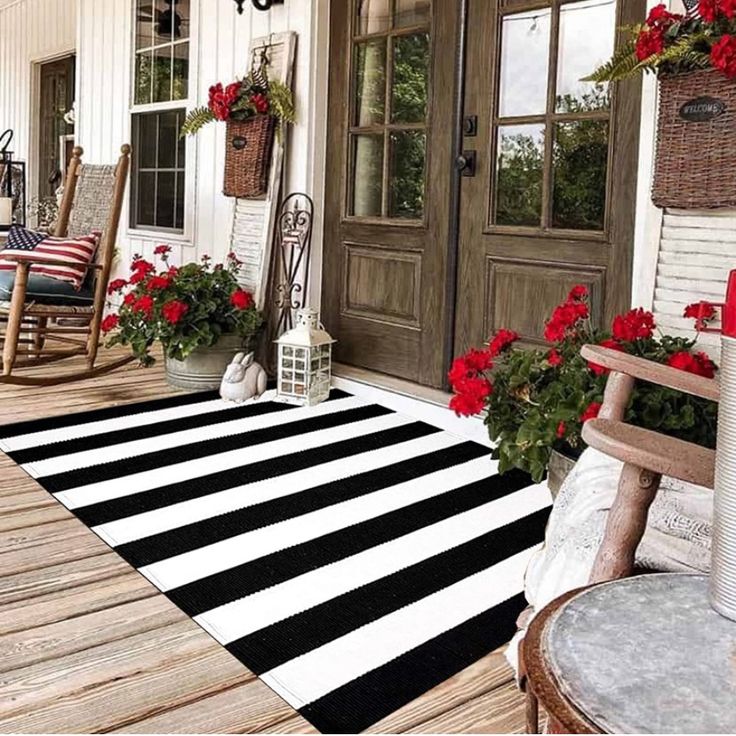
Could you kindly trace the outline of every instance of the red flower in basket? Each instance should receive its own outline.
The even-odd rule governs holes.
[[[231,294],[230,301],[235,308],[242,310],[247,309],[254,304],[253,296],[248,292],[241,289],[238,289]]]
[[[178,300],[172,300],[172,301],[165,303],[162,308],[162,314],[165,320],[172,324],[177,324],[181,319],[189,310],[189,306]]]
[[[266,96],[262,93],[258,93],[252,95],[249,100],[254,107],[258,113],[263,114],[267,113],[270,107],[269,102]]]
[[[711,62],[715,68],[721,70],[728,78],[736,78],[736,36],[725,34],[712,46],[710,56]]]
[[[222,84],[218,83],[210,87],[209,94],[209,107],[217,120],[224,121],[228,120],[230,116],[232,105],[236,102],[240,88],[240,82],[235,82],[228,85],[224,89]]]
[[[660,28],[656,27],[649,30],[643,30],[639,35],[636,42],[635,51],[637,58],[642,61],[656,54],[661,53],[664,49],[664,33]]]

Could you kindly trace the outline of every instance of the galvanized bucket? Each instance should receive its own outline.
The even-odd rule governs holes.
[[[195,349],[185,360],[181,361],[166,357],[165,362],[167,382],[171,388],[178,389],[199,391],[219,389],[222,377],[227,366],[232,360],[236,353],[250,349],[251,338],[232,334],[222,336],[213,347]]]

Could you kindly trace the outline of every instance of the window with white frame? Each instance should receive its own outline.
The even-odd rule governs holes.
[[[190,11],[193,0],[133,0],[135,13],[135,43],[133,64],[132,115],[133,162],[130,215],[130,226],[135,229],[183,233],[186,189],[186,143],[179,135],[186,113],[190,84]]]

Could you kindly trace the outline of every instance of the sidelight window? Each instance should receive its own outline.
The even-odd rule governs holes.
[[[499,18],[498,92],[494,123],[495,164],[493,186],[492,224],[545,230],[604,231],[606,222],[606,212],[611,102],[608,86],[579,81],[612,53],[616,23],[616,0],[579,0],[573,3],[554,0],[547,7],[519,10],[520,3],[515,3],[512,9],[501,9]]]
[[[420,220],[424,217],[430,46],[430,0],[355,0],[352,41],[352,99],[349,130],[349,168],[348,215],[353,217],[407,220]]]

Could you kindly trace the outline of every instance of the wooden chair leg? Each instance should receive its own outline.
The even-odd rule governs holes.
[[[48,325],[48,317],[38,317],[35,326],[38,330],[34,335],[34,342],[33,344],[35,356],[38,357],[43,349],[46,341],[45,331]]]
[[[626,463],[620,477],[617,493],[609,514],[602,543],[595,559],[589,582],[592,584],[625,577],[631,574],[633,570],[636,550],[645,530],[649,508],[655,497],[661,481],[661,475]]]
[[[3,353],[3,375],[7,376],[11,374],[14,366],[23,318],[23,312],[27,287],[29,267],[29,263],[17,263],[14,285],[4,338]]]

